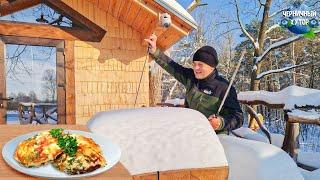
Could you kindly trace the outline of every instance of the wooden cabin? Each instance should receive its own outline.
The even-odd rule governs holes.
[[[72,27],[62,27],[54,25],[29,23],[0,20],[0,105],[0,122],[5,124],[6,102],[6,82],[4,67],[4,54],[6,44],[15,44],[49,46],[56,47],[57,61],[57,80],[58,124],[85,124],[95,113],[112,109],[130,108],[134,107],[137,90],[140,82],[140,78],[143,71],[141,86],[135,107],[150,106],[150,94],[149,85],[150,81],[148,64],[144,64],[147,57],[147,46],[143,40],[155,31],[158,36],[158,45],[164,51],[196,28],[196,23],[190,14],[176,1],[168,0],[0,0],[0,13],[1,17],[38,5],[42,3],[60,13],[72,21]],[[163,13],[171,14],[172,23],[169,28],[163,28],[159,26],[159,16]]]

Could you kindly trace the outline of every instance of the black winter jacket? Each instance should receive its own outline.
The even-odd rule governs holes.
[[[173,61],[170,57],[167,56],[158,49],[152,56],[158,64],[185,86],[186,90],[185,106],[197,110],[204,114],[208,118],[211,114],[216,114],[223,98],[226,92],[229,82],[219,75],[216,70],[206,78],[201,80],[196,79],[193,70],[190,68],[186,68]],[[231,130],[241,127],[243,124],[243,115],[239,103],[237,99],[237,94],[235,88],[232,86],[221,111],[219,115],[221,116],[222,122],[218,130],[216,130],[217,133],[222,132],[228,132]]]

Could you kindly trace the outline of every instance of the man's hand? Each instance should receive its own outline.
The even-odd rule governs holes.
[[[220,121],[222,121],[220,117],[214,114],[212,115],[208,118],[208,119],[210,123],[214,130],[217,130],[220,126],[222,122]]]
[[[156,44],[157,40],[157,36],[154,34],[152,34],[148,39],[144,39],[149,45],[149,52],[150,54],[154,54],[155,53],[157,48]]]

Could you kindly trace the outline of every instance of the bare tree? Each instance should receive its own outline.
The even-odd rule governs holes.
[[[52,69],[47,69],[44,73],[42,78],[43,84],[42,89],[43,87],[43,92],[47,99],[49,99],[53,102],[55,100],[56,94],[56,74],[54,70]]]
[[[25,10],[21,11],[11,14],[3,18],[11,21],[22,21],[36,23],[36,19],[40,17],[41,14],[43,14],[45,19],[49,20],[49,24],[53,25],[62,26],[72,26],[72,22],[54,10],[42,4],[36,6],[31,8],[31,10]],[[12,52],[7,52],[7,74],[9,78],[15,80],[19,80],[17,76],[18,71],[26,73],[30,76],[32,71],[29,67],[25,65],[25,62],[23,62],[22,58],[28,51],[30,46],[26,45],[18,45],[15,50],[12,50]],[[44,51],[41,47],[37,47],[36,50],[46,55],[44,60],[50,59],[50,57],[54,54],[53,47],[50,47],[49,53]]]
[[[276,40],[272,43],[267,44],[266,41],[269,39],[268,34],[278,28],[280,26],[276,23],[269,25],[273,23],[272,18],[274,17],[286,9],[282,7],[270,15],[270,9],[272,5],[272,0],[267,0],[263,3],[262,1],[258,1],[259,5],[259,9],[257,15],[259,15],[261,9],[263,9],[262,13],[261,19],[257,21],[259,21],[260,25],[258,29],[253,33],[248,31],[242,21],[240,15],[241,11],[237,0],[232,0],[236,10],[236,15],[238,24],[240,27],[242,32],[247,38],[254,47],[253,70],[252,68],[251,77],[250,90],[254,91],[259,90],[260,81],[262,77],[266,74],[270,74],[275,73],[280,71],[274,70],[267,73],[263,72],[261,75],[261,67],[263,63],[267,58],[266,57],[271,51],[287,45],[291,43],[302,39],[304,35],[296,35],[291,37],[285,38],[280,38]],[[281,72],[306,65],[309,65],[309,63],[303,63],[305,64],[295,65],[292,67],[286,67],[281,69]],[[317,30],[313,33],[318,34],[320,30]]]

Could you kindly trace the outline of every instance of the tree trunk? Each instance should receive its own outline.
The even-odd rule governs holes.
[[[296,65],[295,50],[295,44],[293,41],[292,46],[292,59],[293,65]],[[295,69],[291,70],[293,71],[292,76],[293,80],[292,78],[293,84],[294,85],[296,85],[296,81],[295,74],[296,70]]]
[[[267,0],[264,5],[264,10],[262,20],[258,37],[258,42],[259,46],[258,49],[255,49],[254,57],[259,57],[264,49],[264,47],[266,36],[266,32],[268,27],[269,19],[270,5],[271,7],[272,0]],[[260,73],[261,68],[261,64],[259,63],[256,64],[256,68],[254,68],[251,74],[251,85],[250,90],[254,91],[258,91],[259,89],[260,80],[256,80],[257,75]]]
[[[259,90],[260,80],[258,80],[256,79],[258,74],[260,73],[261,69],[261,64],[257,64],[255,68],[252,70],[251,75],[250,90],[253,91],[257,91]],[[255,57],[258,57],[260,53],[255,53]]]

